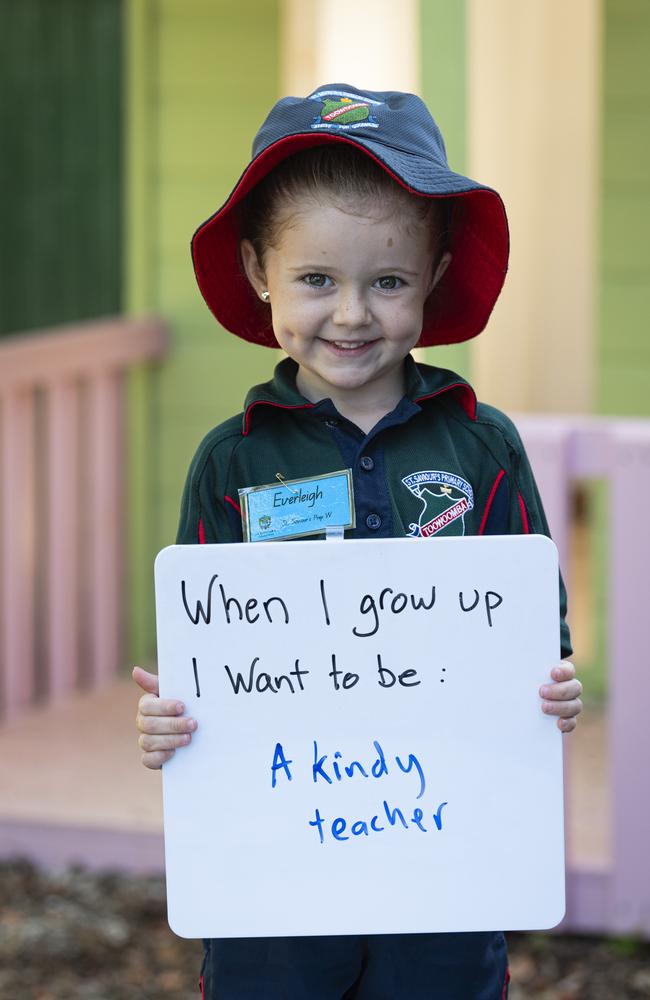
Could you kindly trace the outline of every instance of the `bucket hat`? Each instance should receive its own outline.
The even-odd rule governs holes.
[[[458,343],[474,337],[484,329],[503,284],[507,268],[509,245],[507,217],[498,192],[450,169],[441,132],[422,99],[412,94],[393,91],[374,92],[342,83],[324,85],[305,98],[286,97],[275,104],[253,140],[252,158],[223,206],[196,230],[190,247],[197,281],[208,306],[221,325],[246,341],[278,348],[272,329],[270,307],[261,302],[249,284],[240,261],[239,248],[240,238],[237,207],[248,193],[279,163],[300,150],[327,143],[349,143],[368,155],[405,189],[419,196],[451,199],[449,248],[452,261],[426,303],[419,346]]]

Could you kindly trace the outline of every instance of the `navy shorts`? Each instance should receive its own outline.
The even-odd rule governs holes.
[[[502,933],[485,933],[397,935],[239,939],[217,939],[204,942],[205,953],[200,983],[204,1000],[506,1000],[509,976],[506,943]]]

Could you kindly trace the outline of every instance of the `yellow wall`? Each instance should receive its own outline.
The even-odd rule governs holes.
[[[505,199],[511,226],[511,268],[487,332],[472,345],[473,376],[481,396],[506,409],[573,412],[590,411],[593,401],[598,256],[601,8],[591,0],[468,0],[469,174],[497,188]]]

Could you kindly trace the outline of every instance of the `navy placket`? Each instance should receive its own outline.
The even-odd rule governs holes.
[[[389,486],[386,480],[384,450],[384,432],[391,428],[405,423],[421,411],[421,407],[404,396],[395,409],[381,419],[367,436],[357,425],[339,414],[331,400],[323,400],[314,407],[312,414],[322,421],[334,439],[341,453],[345,467],[352,469],[356,516],[356,528],[347,533],[347,537],[360,538],[393,537],[393,517]]]

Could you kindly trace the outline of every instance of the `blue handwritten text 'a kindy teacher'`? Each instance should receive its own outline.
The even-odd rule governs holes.
[[[391,806],[385,798],[380,808],[368,819],[357,819],[353,821],[341,816],[330,819],[322,815],[319,808],[314,809],[314,818],[307,821],[317,832],[321,845],[329,837],[335,841],[344,842],[351,838],[380,833],[390,829],[408,830],[418,829],[425,834],[433,829],[442,831],[442,810],[448,803],[444,801],[438,804],[435,810],[426,811],[419,806],[404,810],[398,806]],[[409,753],[406,760],[395,753],[394,764],[389,762],[380,743],[376,739],[373,743],[377,756],[371,764],[365,764],[355,758],[344,764],[342,751],[336,750],[333,755],[319,753],[318,741],[314,740],[311,776],[315,784],[324,783],[328,785],[354,778],[379,779],[388,775],[397,766],[397,772],[408,776],[412,771],[419,784],[416,799],[421,799],[426,789],[426,781],[423,767],[415,754]],[[283,775],[289,783],[293,780],[292,766],[295,761],[288,757],[282,744],[278,742],[275,747],[271,767],[271,788],[277,788],[279,775]]]

